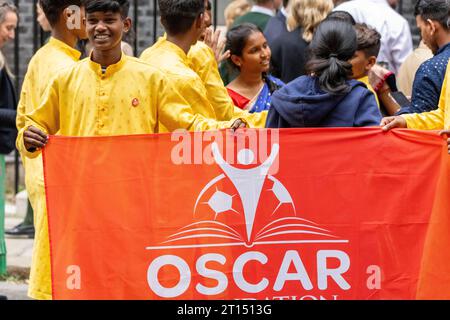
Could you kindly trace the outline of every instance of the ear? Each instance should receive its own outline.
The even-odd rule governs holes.
[[[203,27],[204,21],[204,13],[201,13],[197,18],[195,21],[195,25],[196,29],[201,29]]]
[[[366,68],[365,66],[366,71],[368,71],[376,64],[377,58],[374,56],[370,56],[367,61]]]
[[[242,58],[236,55],[231,55],[231,60],[234,64],[235,65],[239,68],[241,68],[242,64]]]
[[[128,33],[131,29],[132,23],[131,18],[127,17],[123,22],[124,26],[124,30],[122,30],[126,33]]]
[[[435,35],[433,34],[436,32],[436,28],[437,29],[434,21],[430,19],[427,19],[426,22],[427,25],[429,26],[431,35]]]
[[[70,11],[68,7],[64,9],[61,14],[62,14],[62,17],[65,23],[68,21],[70,21],[72,17],[72,13],[73,13],[71,9]]]

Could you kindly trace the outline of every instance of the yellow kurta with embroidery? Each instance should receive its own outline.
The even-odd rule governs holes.
[[[30,273],[30,279],[28,292],[29,296],[35,299],[51,299],[51,294],[50,257],[47,218],[42,159],[40,156],[35,159],[21,158],[25,169],[25,183],[29,199],[34,212],[35,236],[32,263]],[[47,44],[37,51],[31,60],[24,80],[17,112],[17,127],[20,131],[25,125],[25,115],[35,110],[39,105],[46,88],[54,76],[61,70],[74,64],[79,60],[81,53],[63,42],[51,37]]]
[[[213,106],[218,120],[229,120],[233,118],[242,118],[246,120],[252,128],[264,128],[268,112],[266,111],[259,113],[250,113],[235,106],[226,89],[221,78],[216,60],[212,49],[202,41],[198,41],[189,51],[188,56],[192,69],[198,74],[204,85],[206,90],[208,99]]]
[[[407,127],[412,129],[427,130],[446,130],[450,129],[450,87],[448,82],[450,81],[450,63],[447,69],[443,84],[440,97],[438,109],[428,112],[411,114],[400,115],[405,118],[407,123]]]
[[[146,134],[159,132],[158,126],[159,122],[170,130],[183,129],[191,131],[199,131],[219,129],[226,127],[228,123],[205,118],[198,114],[194,114],[189,105],[172,85],[169,78],[160,70],[138,59],[122,55],[121,60],[116,64],[109,66],[103,74],[100,65],[94,62],[89,58],[85,59],[74,66],[59,73],[48,87],[40,107],[30,114],[26,114],[26,127],[33,125],[50,134],[57,134],[67,136],[104,136],[138,134]],[[22,154],[32,158],[38,156],[37,152],[30,153],[24,148],[23,129],[19,131],[17,145]]]

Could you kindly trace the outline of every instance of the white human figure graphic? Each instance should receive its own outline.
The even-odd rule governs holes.
[[[243,205],[245,221],[246,223],[247,239],[249,243],[251,236],[257,208],[264,183],[267,177],[269,170],[279,153],[279,144],[274,144],[270,155],[266,161],[257,167],[249,169],[241,169],[232,166],[225,161],[219,150],[218,144],[214,142],[212,145],[212,152],[216,162],[228,177],[235,187],[239,194]],[[239,152],[238,157],[238,164],[247,165],[253,163],[254,155],[252,151],[248,149],[244,149]]]

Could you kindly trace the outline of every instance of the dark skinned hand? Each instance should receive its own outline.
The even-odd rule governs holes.
[[[444,136],[445,134],[447,137],[448,152],[450,155],[450,130],[444,130],[440,132],[440,135]]]
[[[232,125],[230,129],[231,129],[233,133],[234,132],[240,128],[246,128],[247,126],[245,122],[241,119],[237,119]]]
[[[48,141],[48,136],[42,131],[36,128],[37,127],[30,126],[24,131],[23,138],[25,148],[29,151],[32,152],[36,151],[38,149],[44,148]]]

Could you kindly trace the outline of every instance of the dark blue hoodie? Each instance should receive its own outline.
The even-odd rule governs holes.
[[[381,119],[381,115],[377,103],[373,94],[367,89],[364,83],[354,80],[350,80],[346,83],[350,84],[351,90],[348,94],[340,95],[332,95],[321,90],[318,84],[317,78],[310,76],[301,76],[286,85],[274,93],[272,97],[271,104],[266,124],[267,128],[323,127],[350,127],[379,126]]]

